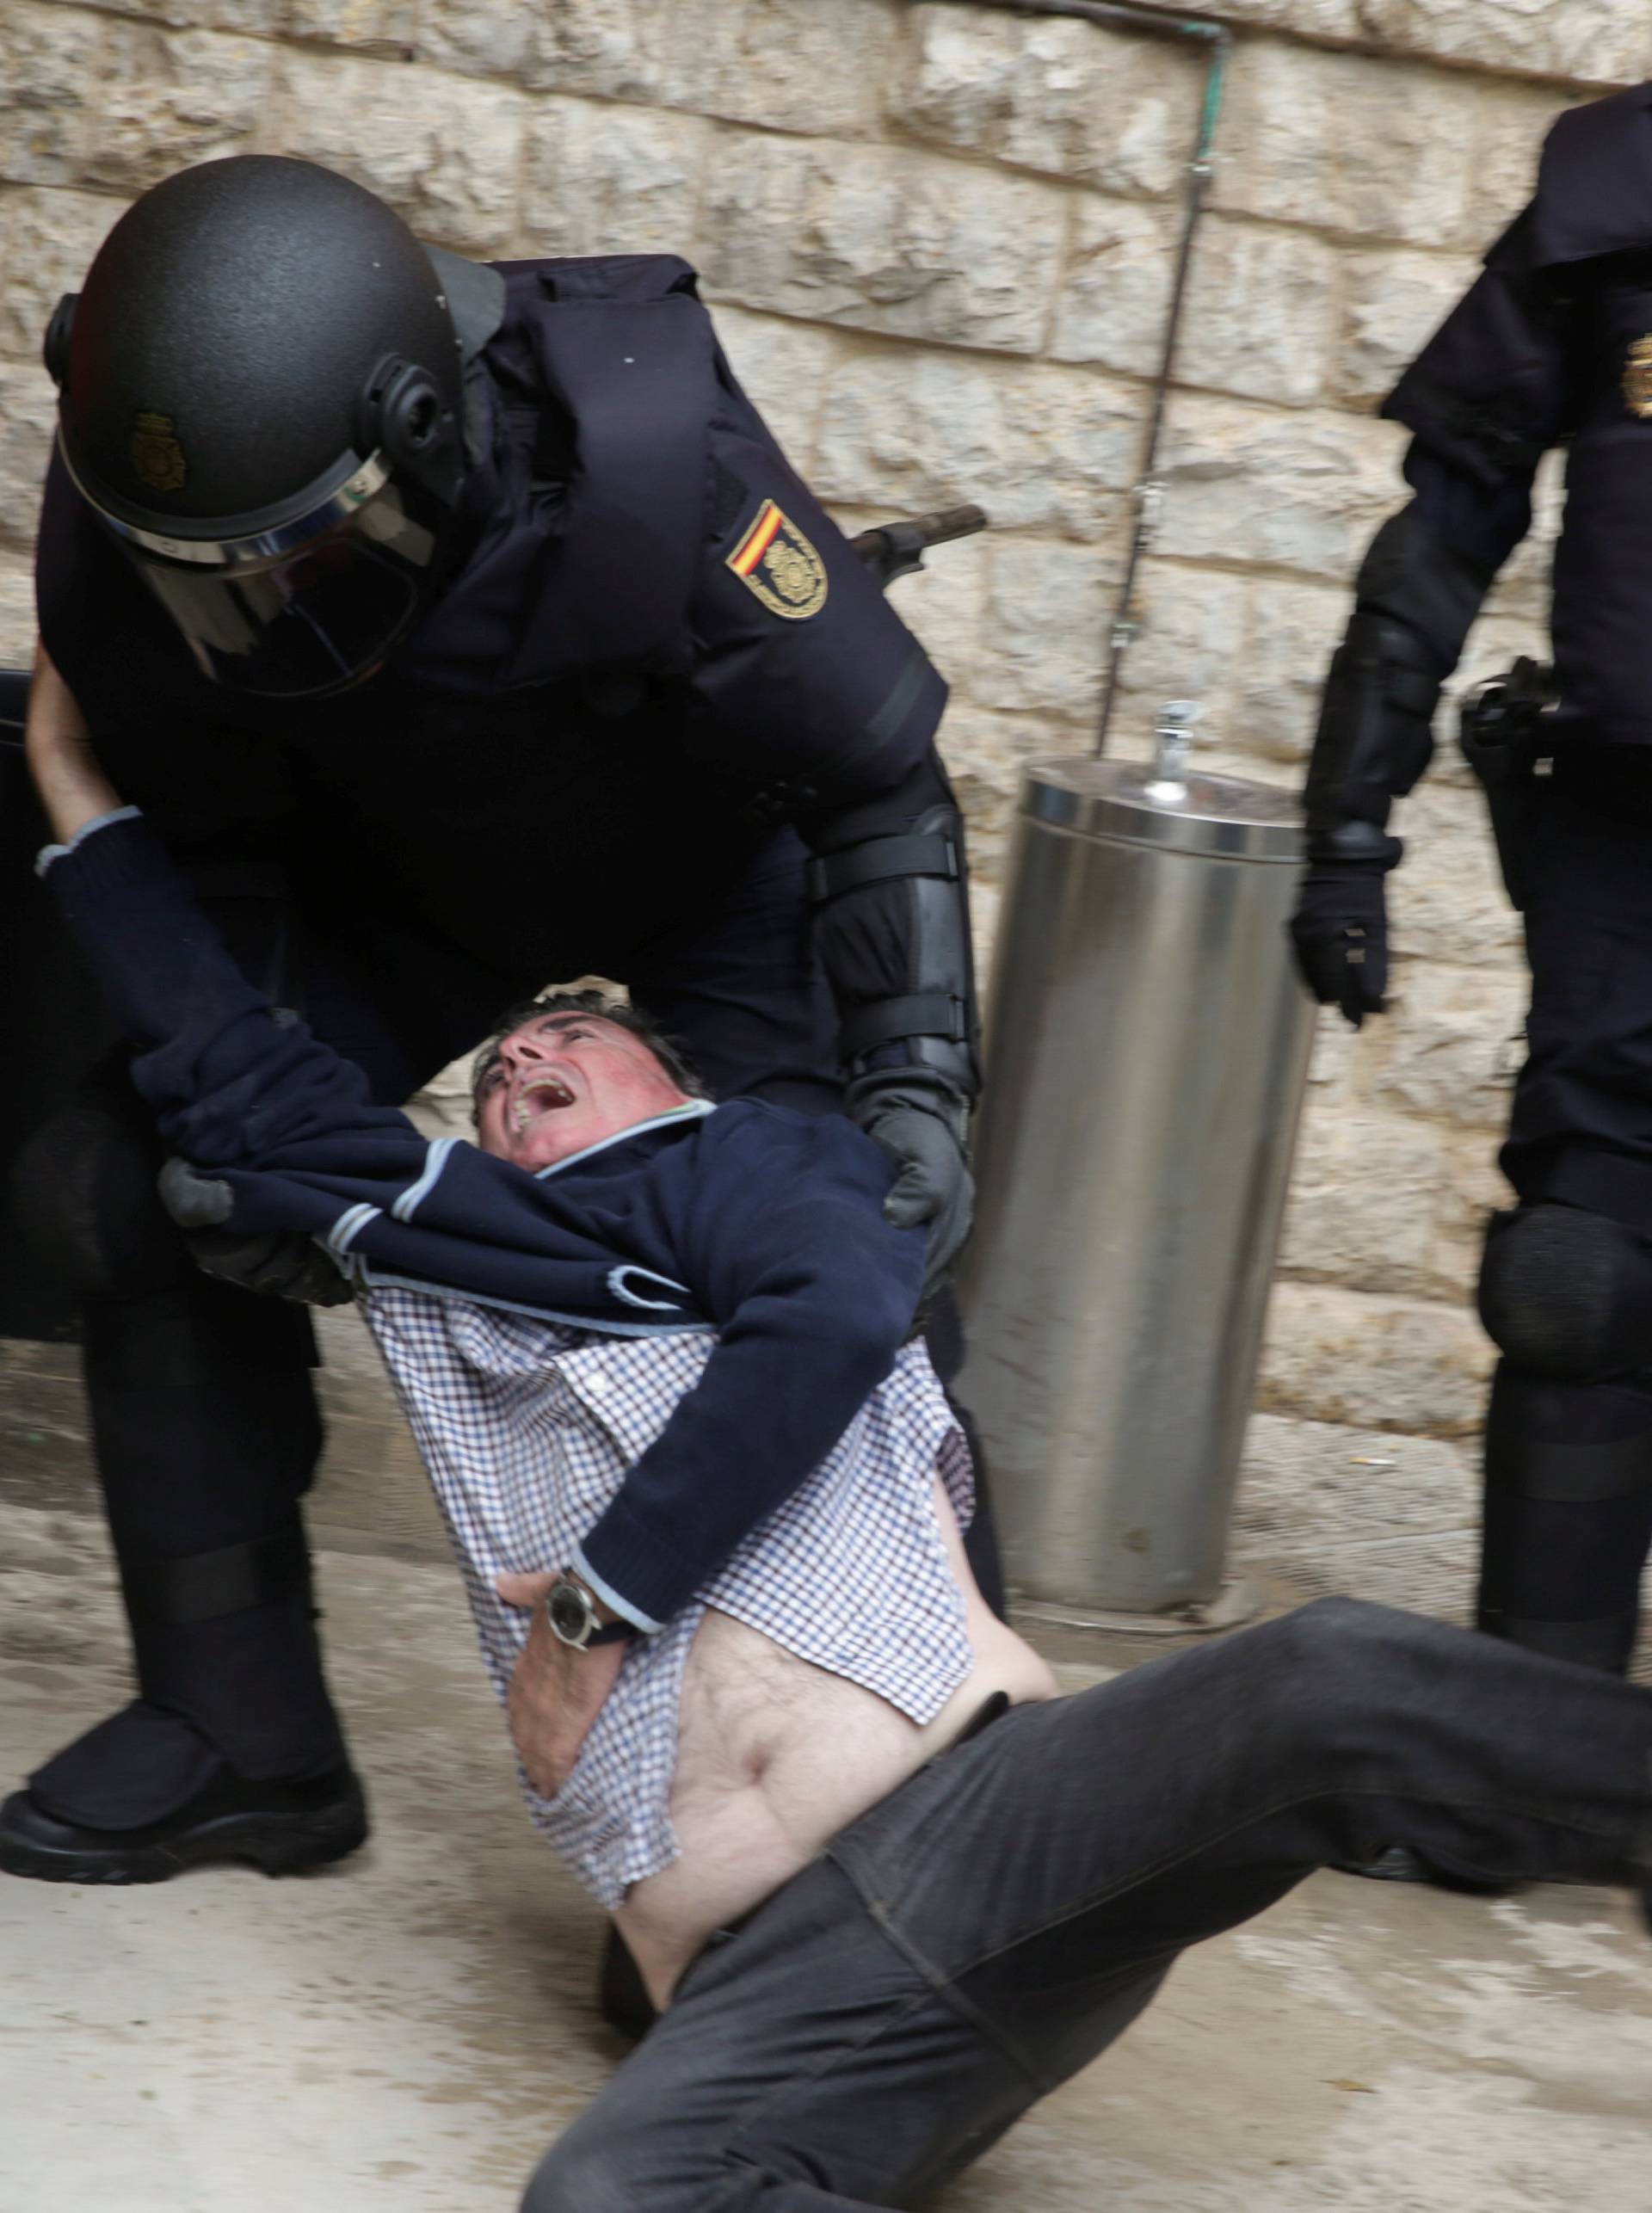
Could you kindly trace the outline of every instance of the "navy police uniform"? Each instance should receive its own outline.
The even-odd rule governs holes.
[[[1492,578],[1530,527],[1532,476],[1549,447],[1568,447],[1566,512],[1553,575],[1553,700],[1501,796],[1518,831],[1504,864],[1524,912],[1532,989],[1527,1045],[1501,1160],[1519,1205],[1492,1223],[1481,1278],[1481,1313],[1501,1353],[1489,1408],[1479,1621],[1484,1629],[1558,1656],[1622,1671],[1637,1635],[1639,1580],[1652,1536],[1652,85],[1564,114],[1546,140],[1534,199],[1491,250],[1474,286],[1402,379],[1383,410],[1415,434],[1405,467],[1414,499],[1379,532],[1359,576],[1356,611],[1332,669],[1307,787],[1310,859],[1293,932],[1310,983],[1356,1022],[1381,1008],[1387,967],[1383,881],[1401,850],[1385,829],[1390,798],[1409,789],[1427,763],[1432,711]],[[1536,755],[1553,758],[1548,775],[1529,775]]]
[[[857,556],[802,485],[727,367],[686,263],[667,256],[505,264],[505,317],[468,368],[465,478],[446,584],[410,637],[365,685],[294,706],[210,683],[56,461],[47,484],[37,565],[42,638],[82,706],[110,778],[162,833],[255,978],[369,1074],[377,1099],[398,1102],[479,1037],[502,1004],[588,971],[617,978],[684,1046],[712,1089],[824,1112],[843,1102],[844,1072],[974,1051],[959,823],[934,743],[946,687]],[[297,1508],[320,1446],[303,1308],[232,1289],[196,1269],[153,1198],[153,1156],[95,1002],[39,898],[8,917],[32,1040],[33,1077],[14,1105],[12,1205],[31,1232],[29,1268],[0,1293],[0,1332],[40,1334],[42,1265],[83,1297],[87,1378],[99,1459],[134,1637],[141,1698],[32,1778],[34,1803],[59,1822],[107,1830],[163,1824],[222,1772],[282,1782],[336,1769],[343,1748],[322,1675]]]

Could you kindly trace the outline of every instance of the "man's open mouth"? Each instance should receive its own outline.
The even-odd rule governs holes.
[[[570,1106],[576,1102],[571,1088],[555,1076],[543,1076],[526,1083],[517,1094],[513,1108],[514,1126],[519,1132],[526,1129],[529,1121],[549,1112]]]

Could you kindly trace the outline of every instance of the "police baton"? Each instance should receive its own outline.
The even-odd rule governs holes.
[[[988,526],[989,515],[977,505],[967,504],[910,519],[901,519],[865,529],[848,541],[885,589],[899,577],[920,571],[923,566],[922,555],[929,547],[978,533]]]

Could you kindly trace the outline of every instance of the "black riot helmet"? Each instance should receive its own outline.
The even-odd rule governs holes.
[[[59,449],[75,486],[153,590],[208,677],[242,692],[297,697],[336,691],[370,674],[412,622],[433,583],[465,471],[464,365],[500,322],[505,287],[497,272],[426,246],[373,194],[330,170],[292,158],[239,157],[187,169],[145,194],[117,224],[93,262],[81,293],[61,302],[46,337],[46,363],[59,390]]]

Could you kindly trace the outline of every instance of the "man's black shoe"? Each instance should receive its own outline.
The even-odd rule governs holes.
[[[1336,1871],[1371,1880],[1425,1885],[1471,1896],[1498,1897],[1513,1894],[1524,1886],[1517,1882],[1464,1876],[1433,1865],[1404,1845],[1393,1845],[1365,1861],[1332,1863]]]
[[[0,1805],[0,1871],[41,1880],[94,1884],[160,1883],[197,1865],[232,1863],[251,1864],[270,1876],[299,1872],[342,1859],[361,1845],[367,1834],[367,1815],[359,1780],[348,1766],[303,1780],[249,1781],[225,1766],[188,1803],[155,1823],[123,1829],[102,1829],[64,1821],[48,1811],[29,1790],[15,1792]]]
[[[632,1954],[617,1928],[610,1924],[600,1976],[597,2004],[604,2019],[622,2036],[638,2042],[659,2019]]]

